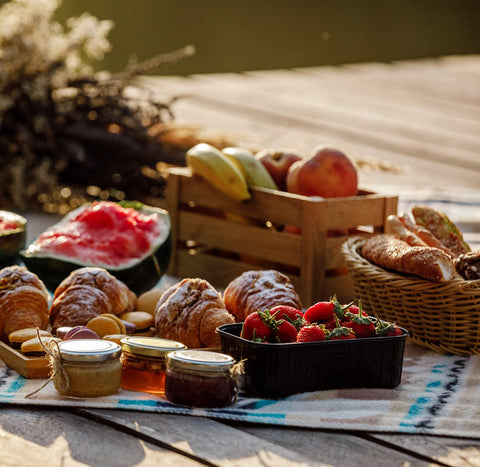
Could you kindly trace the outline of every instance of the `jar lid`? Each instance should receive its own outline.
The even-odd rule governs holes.
[[[180,350],[169,353],[167,356],[167,366],[172,369],[177,369],[181,371],[194,372],[200,374],[211,374],[228,373],[236,362],[231,356],[217,352],[198,350]]]
[[[79,362],[100,362],[112,360],[119,357],[121,354],[121,347],[117,344],[113,342],[99,339],[73,339],[71,340],[63,341],[58,344],[62,359],[66,361]]]
[[[156,337],[126,337],[121,340],[122,350],[135,355],[155,357],[165,357],[166,354],[173,351],[187,348],[184,344],[171,340],[164,339]]]

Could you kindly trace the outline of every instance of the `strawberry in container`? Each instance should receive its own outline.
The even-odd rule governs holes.
[[[26,224],[27,222],[25,218],[15,213],[2,210],[0,213],[0,267],[8,266],[16,263],[18,258],[17,255],[20,250],[25,247],[26,235]]]
[[[104,201],[100,201],[82,206],[71,212],[59,222],[46,230],[21,253],[23,260],[28,268],[42,279],[50,290],[55,290],[59,283],[75,269],[88,266],[103,268],[123,282],[136,294],[140,294],[152,288],[166,271],[170,259],[171,249],[171,223],[168,211],[134,202],[119,203]]]

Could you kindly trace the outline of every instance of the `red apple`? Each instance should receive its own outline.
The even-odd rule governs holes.
[[[293,149],[285,148],[278,149],[264,149],[258,152],[255,156],[262,163],[269,173],[272,178],[275,182],[280,190],[285,191],[286,189],[286,179],[287,173],[291,165],[296,162],[302,160],[304,156],[299,152]]]
[[[358,170],[353,160],[342,150],[334,147],[320,146],[314,150],[313,155],[308,158],[294,163],[290,168],[287,174],[286,183],[287,191],[306,196],[319,196],[327,198],[356,196],[358,192]]]

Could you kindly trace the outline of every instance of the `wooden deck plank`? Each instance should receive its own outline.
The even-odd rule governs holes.
[[[432,458],[439,462],[455,467],[476,467],[480,466],[480,442],[477,440],[473,440],[449,437],[437,437],[417,435],[384,435],[376,434],[368,438],[379,440],[401,447],[412,450],[416,452]]]
[[[417,458],[384,447],[349,434],[334,434],[318,431],[283,428],[261,427],[231,423],[220,423],[214,420],[174,415],[161,415],[161,423],[156,419],[143,413],[82,410],[116,425],[134,429],[170,444],[174,447],[184,449],[217,465],[226,466],[237,465],[244,466],[325,465],[359,466],[358,459],[362,458],[362,465],[376,465],[380,466],[403,465],[408,462],[420,466],[428,463],[419,463]],[[316,440],[312,444],[312,434]]]
[[[204,463],[203,459],[196,460],[129,435],[121,431],[93,421],[85,423],[85,419],[64,411],[55,410],[51,408],[46,410],[31,408],[26,409],[2,407],[0,445],[2,466],[57,466],[61,467],[82,465],[114,467],[138,465],[145,466],[157,466],[200,465]]]
[[[210,419],[178,415],[156,414],[123,411],[93,410],[83,410],[79,411],[87,416],[92,416],[99,421],[103,421],[111,426],[140,433],[153,440],[157,440],[170,445],[174,449],[181,450],[206,460],[216,465],[225,466],[270,466],[274,467],[308,465],[311,461],[309,454],[302,454],[285,447],[280,443],[272,443],[248,433]]]
[[[405,465],[413,465],[417,467],[438,465],[432,458],[412,455],[370,442],[358,436],[336,432],[325,432],[317,430],[295,429],[277,429],[273,430],[267,427],[246,425],[239,428],[244,432],[271,443],[276,443],[300,454],[307,449],[310,457],[310,462],[315,465],[322,464],[346,467],[369,466],[387,467]],[[412,450],[413,455],[416,450]]]

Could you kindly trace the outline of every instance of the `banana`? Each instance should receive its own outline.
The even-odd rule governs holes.
[[[248,186],[266,188],[274,190],[278,190],[278,187],[263,164],[247,149],[234,147],[230,147],[222,150],[222,152],[241,171],[245,178]]]
[[[245,178],[241,171],[221,152],[211,145],[204,143],[200,143],[188,150],[186,154],[186,161],[193,173],[202,177],[213,186],[229,196],[237,200],[246,200],[251,198]]]

